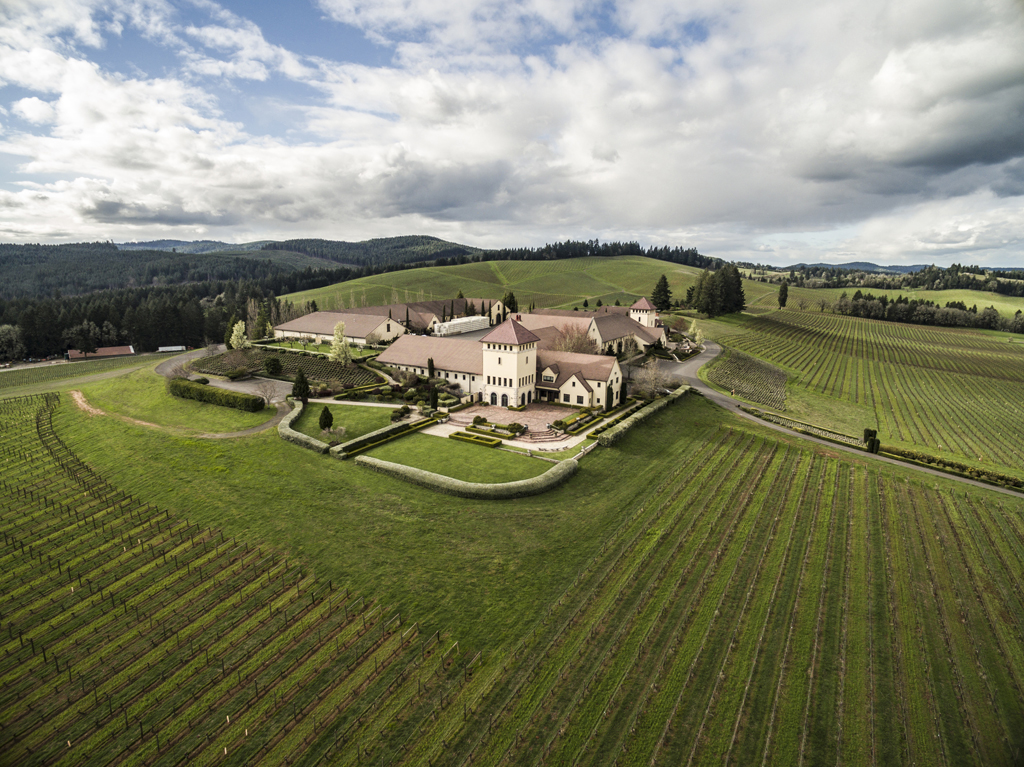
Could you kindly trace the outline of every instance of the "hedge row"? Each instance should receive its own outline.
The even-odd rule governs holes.
[[[453,413],[471,407],[477,403],[471,400],[470,401],[454,406],[449,407],[448,410],[449,413]]]
[[[483,436],[476,434],[472,434],[465,432],[455,432],[449,435],[449,438],[481,445],[487,447],[497,447],[502,441],[496,438]]]
[[[371,448],[405,434],[436,423],[438,419],[432,418],[425,418],[413,423],[403,422],[395,423],[353,439],[330,449],[331,455],[343,460],[357,453]]]
[[[213,387],[184,379],[169,379],[168,384],[168,390],[174,396],[237,409],[249,412],[257,412],[263,409],[265,404],[263,398],[253,395],[241,393]]]
[[[884,454],[898,459],[926,466],[926,467],[957,474],[989,483],[1016,489],[1024,489],[1024,480],[1011,476],[981,468],[968,465],[961,462],[938,457],[922,452],[887,446],[881,450]]]
[[[631,413],[635,412],[637,402],[632,399],[627,399],[625,404],[616,408],[610,415],[620,414],[593,429],[587,436],[588,439],[597,439],[599,435],[616,426],[627,418]]]
[[[301,401],[282,419],[278,426],[279,436],[288,441],[321,454],[326,453],[329,448],[328,444],[290,428],[291,424],[302,415],[304,407]]]
[[[355,462],[372,470],[421,486],[433,489],[444,494],[473,499],[491,500],[514,499],[540,494],[561,485],[576,473],[578,465],[574,459],[568,459],[560,462],[544,473],[534,478],[504,483],[488,484],[463,481],[404,465],[381,460],[368,456],[358,456]]]
[[[604,447],[610,447],[620,440],[631,427],[647,419],[658,411],[671,404],[690,391],[691,387],[687,385],[683,385],[670,394],[645,406],[616,425],[610,428],[598,437],[598,443]]]

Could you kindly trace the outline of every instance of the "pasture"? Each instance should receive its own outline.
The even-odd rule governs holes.
[[[1012,764],[1024,745],[1018,723],[1024,719],[1024,602],[1019,585],[1024,561],[1024,500],[822,449],[733,418],[693,396],[658,414],[612,449],[597,448],[567,485],[543,496],[506,502],[469,501],[440,495],[296,448],[269,434],[217,444],[85,415],[64,399],[3,401],[1,510],[6,606],[3,620],[6,744],[54,763],[295,763],[474,764],[825,763]],[[497,451],[458,444],[469,456]]]
[[[984,331],[903,325],[828,314],[787,310],[757,317],[746,316],[699,322],[706,335],[726,346],[765,360],[789,374],[786,408],[795,418],[846,433],[859,435],[865,427],[876,428],[882,442],[942,456],[955,456],[967,463],[1019,475],[1024,474],[1024,449],[1018,436],[1024,432],[1024,344],[1007,342],[1007,335]],[[708,372],[708,380],[714,382],[716,373]]]

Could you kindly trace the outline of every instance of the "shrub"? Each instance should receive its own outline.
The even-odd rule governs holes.
[[[479,425],[486,424],[487,422],[486,418],[481,415],[478,415],[473,418],[473,425]]]
[[[605,447],[610,447],[622,438],[631,427],[645,420],[658,411],[674,402],[689,391],[691,387],[685,385],[680,387],[666,397],[658,399],[642,408],[626,418],[619,424],[610,428],[598,438],[599,444]]]
[[[264,363],[264,367],[268,375],[276,376],[281,374],[283,368],[281,361],[278,357],[268,357]]]
[[[449,435],[449,438],[481,445],[487,447],[495,447],[502,443],[499,439],[463,432],[455,432]]]
[[[319,427],[322,431],[326,431],[332,429],[334,418],[329,406],[324,405],[319,417]]]
[[[234,381],[249,375],[248,369],[244,367],[238,367],[227,372],[226,377],[230,380]]]
[[[234,408],[249,412],[256,412],[263,409],[265,403],[263,398],[252,395],[230,391],[192,382],[185,379],[170,379],[168,383],[168,389],[173,396]]]
[[[536,495],[552,489],[562,484],[574,475],[578,469],[576,460],[568,459],[560,462],[541,475],[528,479],[496,484],[466,482],[419,469],[366,456],[360,456],[355,459],[358,464],[375,471],[450,495],[467,498],[490,500],[513,499]]]
[[[278,433],[284,439],[305,448],[313,450],[314,452],[323,453],[327,452],[328,448],[327,444],[292,429],[291,424],[300,416],[303,411],[304,405],[300,404],[286,415],[278,425]]]
[[[195,379],[194,378],[193,382],[198,384],[205,385],[209,384],[209,379],[205,377],[199,377]]]

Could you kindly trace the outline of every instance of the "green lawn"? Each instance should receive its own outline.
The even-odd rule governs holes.
[[[388,408],[352,405],[332,405],[326,405],[330,409],[334,417],[333,427],[345,426],[344,440],[350,440],[389,425],[392,409]],[[309,403],[298,420],[292,424],[292,428],[318,440],[323,438],[319,425],[320,415],[325,405],[319,403]]]
[[[220,433],[238,431],[262,424],[275,416],[275,408],[268,408],[255,413],[173,397],[167,393],[165,379],[154,372],[155,365],[151,365],[117,377],[85,384],[79,387],[91,405],[106,412],[122,415],[180,431],[185,434]]]
[[[553,464],[518,453],[511,453],[501,450],[423,434],[415,434],[385,444],[365,453],[373,457],[418,468],[469,482],[496,483],[525,479],[537,476],[552,468]]]

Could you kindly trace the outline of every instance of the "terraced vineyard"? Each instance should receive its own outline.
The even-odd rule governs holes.
[[[707,376],[711,382],[743,398],[781,411],[785,411],[787,376],[782,370],[754,357],[732,350],[727,350],[708,370]]]
[[[94,765],[139,764],[342,764],[376,756],[394,737],[406,738],[439,714],[458,692],[473,689],[481,658],[460,656],[457,643],[419,635],[418,626],[392,608],[323,581],[283,558],[174,517],[112,487],[80,461],[53,431],[50,417],[59,395],[0,400],[0,518],[3,597],[0,674],[0,740],[6,764]]]
[[[56,383],[67,379],[107,372],[152,362],[153,358],[142,358],[134,356],[105,358],[67,363],[43,364],[0,371],[0,392],[22,386]]]
[[[716,334],[716,340],[780,366],[791,373],[790,392],[797,386],[812,394],[871,408],[883,443],[901,444],[937,454],[949,453],[1008,469],[1014,474],[1024,473],[1024,443],[1014,435],[1024,434],[1024,345],[1007,343],[1005,338],[970,330],[943,329],[897,324],[827,314],[786,311],[749,319],[741,327]],[[867,424],[833,422],[827,405],[821,405],[819,424],[856,432]]]
[[[260,348],[253,348],[223,353],[197,359],[194,363],[194,369],[198,372],[216,375],[226,375],[237,367],[245,367],[252,373],[262,372],[267,358],[275,357],[281,361],[283,376],[294,377],[301,368],[309,380],[347,384],[358,386],[367,385],[380,380],[375,374],[365,369],[354,366],[346,366],[318,355],[308,355],[284,352],[280,353]],[[236,358],[241,360],[240,364],[235,362]]]

